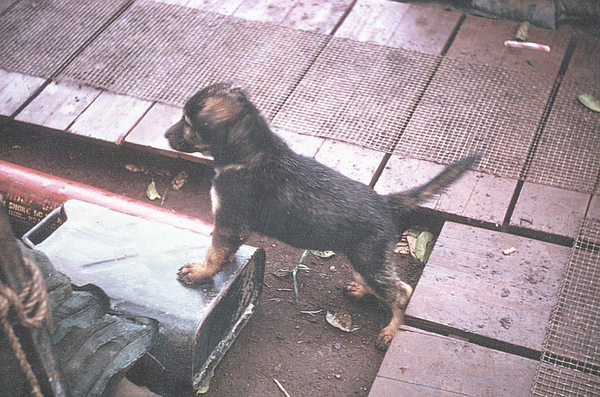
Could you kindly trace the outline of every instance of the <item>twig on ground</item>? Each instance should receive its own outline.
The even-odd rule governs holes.
[[[278,380],[274,378],[274,381],[279,388],[285,395],[287,397],[291,397],[284,387],[283,386]]]

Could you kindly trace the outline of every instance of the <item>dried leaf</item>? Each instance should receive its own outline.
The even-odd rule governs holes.
[[[600,101],[599,101],[591,95],[587,94],[583,94],[585,95],[580,95],[578,98],[581,103],[589,109],[596,112],[600,112]]]
[[[131,164],[128,164],[124,167],[129,171],[134,173],[141,172],[145,172],[145,168],[144,167]]]
[[[177,174],[177,176],[172,180],[171,184],[171,188],[174,190],[180,190],[187,181],[188,178],[188,174],[184,171],[182,171]]]
[[[527,41],[528,37],[528,30],[530,26],[530,22],[525,21],[519,26],[515,35],[515,39],[519,40],[520,41]]]
[[[310,250],[310,254],[311,253],[316,256],[323,258],[329,258],[335,255],[335,252],[328,250],[329,251],[324,251]]]
[[[146,190],[146,194],[149,199],[151,200],[160,199],[161,197],[156,188],[156,185],[153,179],[152,181],[148,186]]]
[[[356,327],[352,327],[352,322],[351,315],[343,310],[337,310],[333,313],[327,311],[326,316],[326,321],[331,325],[346,332],[353,332],[359,329]]]

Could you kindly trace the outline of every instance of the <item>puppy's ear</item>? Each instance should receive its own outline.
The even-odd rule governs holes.
[[[215,127],[217,125],[233,118],[239,114],[243,109],[241,104],[236,96],[229,94],[217,94],[206,99],[203,104],[202,108],[198,114],[201,119],[211,127]]]

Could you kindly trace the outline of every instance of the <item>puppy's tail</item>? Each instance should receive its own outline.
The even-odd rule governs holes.
[[[396,213],[398,214],[415,209],[421,203],[432,197],[441,193],[446,188],[458,179],[480,159],[481,155],[477,153],[473,153],[448,166],[446,169],[430,181],[416,188],[403,192],[391,194],[386,196]]]

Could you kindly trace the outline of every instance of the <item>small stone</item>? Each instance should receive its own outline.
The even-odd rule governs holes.
[[[337,342],[335,343],[334,343],[333,347],[337,350],[341,349],[341,343]]]
[[[342,376],[339,374],[335,374],[336,379],[341,379]]]

